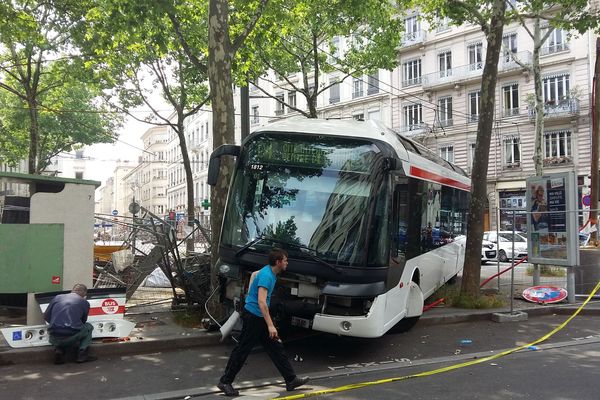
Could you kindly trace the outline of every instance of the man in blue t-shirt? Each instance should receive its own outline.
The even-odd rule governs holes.
[[[89,354],[89,349],[92,339],[93,326],[87,322],[90,306],[89,302],[86,300],[87,288],[84,284],[76,284],[70,293],[57,295],[51,301],[44,314],[44,318],[49,324],[49,340],[51,344],[55,346],[55,355],[54,360],[55,364],[63,364],[65,361],[65,352],[69,347],[77,345],[79,350],[76,361],[79,363],[97,360],[95,356]]]
[[[284,351],[282,342],[274,325],[269,312],[269,305],[278,274],[287,269],[288,261],[288,256],[285,250],[275,248],[268,254],[269,264],[252,274],[249,285],[249,290],[245,300],[245,308],[242,316],[243,326],[239,341],[232,352],[224,372],[217,386],[227,396],[239,396],[239,391],[234,389],[232,385],[236,375],[240,371],[256,342],[260,341],[269,356],[285,380],[287,390],[291,391],[308,382],[309,378],[298,378],[295,373]]]

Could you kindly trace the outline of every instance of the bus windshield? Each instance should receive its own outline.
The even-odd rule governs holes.
[[[374,194],[374,184],[381,175],[381,152],[375,144],[363,140],[286,134],[285,136],[265,135],[256,137],[247,144],[235,174],[226,211],[221,243],[226,246],[242,247],[262,236],[274,239],[256,242],[253,247],[266,249],[279,244],[292,253],[303,247],[311,250],[322,260],[340,265],[363,265],[366,261],[367,226],[370,200]]]

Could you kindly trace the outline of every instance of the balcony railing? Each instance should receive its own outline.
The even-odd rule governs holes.
[[[518,107],[516,108],[504,109],[503,112],[503,117],[510,117],[519,115],[519,109]]]
[[[556,156],[554,157],[548,157],[543,159],[543,162],[544,166],[549,166],[565,164],[571,164],[572,162],[572,157],[570,156]]]
[[[284,109],[282,108],[280,109],[276,109],[275,111],[275,115],[278,116],[283,115],[284,113]]]
[[[401,43],[402,47],[407,47],[421,43],[425,40],[426,35],[426,31],[422,30],[418,30],[414,32],[406,32],[403,34]]]
[[[567,98],[569,99],[564,99],[557,102],[547,102],[544,106],[544,118],[550,119],[553,118],[565,118],[574,116],[579,115],[580,109],[579,100],[576,98]],[[535,117],[535,106],[532,104],[530,104],[528,113],[531,120]]]
[[[396,128],[396,132],[401,134],[405,136],[417,135],[418,134],[424,133],[427,129],[427,124],[423,122],[415,124],[405,125],[397,129]]]
[[[441,119],[439,122],[440,126],[442,127],[446,127],[453,126],[453,119],[451,118],[447,119]]]
[[[415,77],[417,78],[407,79],[402,81],[402,85],[403,87],[407,87],[421,84],[422,80],[422,77]]]
[[[426,74],[422,76],[422,84],[424,89],[430,88],[437,86],[455,84],[462,81],[481,77],[483,70],[483,63],[475,63],[438,71],[432,73]]]
[[[521,165],[520,161],[516,161],[514,162],[506,163],[503,165],[503,169],[506,170],[511,170],[518,169],[522,166]]]
[[[499,72],[504,72],[521,69],[523,67],[518,63],[528,66],[532,65],[532,53],[529,51],[523,51],[515,53],[510,53],[501,55],[501,62],[499,66]]]
[[[541,55],[547,55],[567,51],[569,50],[569,43],[563,42],[565,43],[558,43],[553,45],[541,47]]]

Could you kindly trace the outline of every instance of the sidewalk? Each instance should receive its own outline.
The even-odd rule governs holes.
[[[219,345],[221,337],[219,332],[208,332],[203,329],[182,327],[173,320],[173,312],[160,312],[151,314],[125,315],[126,319],[137,324],[127,340],[115,341],[94,339],[93,352],[99,356],[140,354],[180,348],[187,348],[201,346]],[[494,312],[509,313],[510,308],[478,310],[453,308],[443,306],[434,308],[424,313],[419,322],[420,325],[434,325],[464,322],[489,320]],[[48,346],[19,349],[10,348],[2,336],[0,346],[0,365],[8,365],[21,363],[44,362],[51,363],[53,355],[52,347]],[[581,305],[582,301],[572,304],[539,305],[519,300],[514,300],[514,311],[523,311],[530,317],[552,314],[570,315]],[[600,315],[600,302],[590,302],[582,311],[582,315]],[[4,323],[1,327],[6,327],[10,324]]]

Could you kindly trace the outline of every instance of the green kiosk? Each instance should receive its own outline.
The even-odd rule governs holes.
[[[0,209],[2,213],[0,230],[0,294],[27,294],[27,325],[44,324],[40,309],[35,299],[34,293],[70,290],[75,283],[82,283],[89,287],[92,287],[93,261],[94,193],[100,182],[7,172],[0,172]]]

